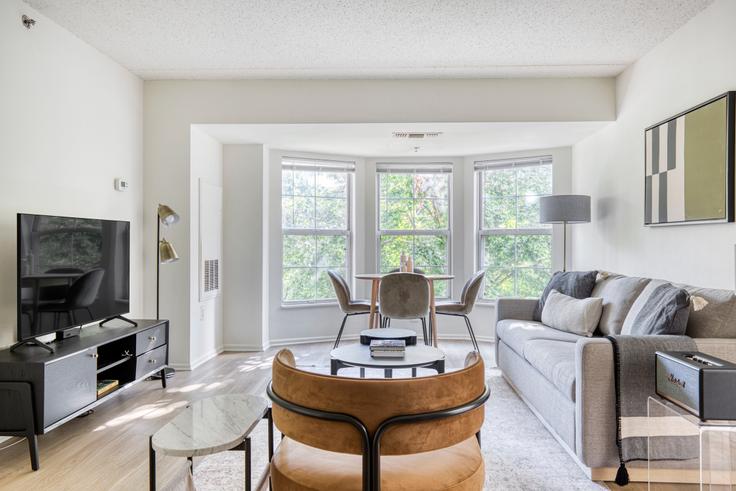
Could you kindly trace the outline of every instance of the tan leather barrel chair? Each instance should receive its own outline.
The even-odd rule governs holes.
[[[284,436],[271,461],[271,480],[274,491],[338,490],[343,491],[441,490],[476,491],[483,489],[485,472],[479,436],[484,417],[484,405],[490,394],[485,382],[483,361],[476,352],[469,353],[464,369],[436,376],[401,379],[360,379],[322,375],[296,369],[291,351],[281,350],[273,361],[273,379],[267,391],[273,402],[272,412],[273,422]]]
[[[485,271],[477,271],[465,284],[460,297],[460,301],[449,301],[437,302],[435,307],[437,315],[445,315],[461,317],[464,319],[473,345],[475,350],[479,352],[479,348],[473,328],[468,316],[472,311],[480,291],[481,286],[485,275]]]
[[[425,344],[429,344],[426,318],[429,312],[430,301],[429,296],[429,283],[423,275],[415,273],[400,272],[385,275],[381,280],[379,290],[379,311],[382,318],[382,327],[387,327],[392,319],[421,319]]]

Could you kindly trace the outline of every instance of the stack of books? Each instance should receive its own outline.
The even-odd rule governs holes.
[[[406,344],[404,340],[398,340],[388,339],[386,340],[372,340],[370,344],[370,352],[372,357],[377,358],[402,358],[405,354]]]
[[[97,383],[97,397],[100,398],[106,395],[116,389],[119,385],[119,380],[106,379],[108,380],[99,380]]]

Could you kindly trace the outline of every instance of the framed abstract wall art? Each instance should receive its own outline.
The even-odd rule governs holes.
[[[646,129],[645,134],[645,186],[644,225],[672,225],[734,221],[734,124],[736,91],[723,94]]]

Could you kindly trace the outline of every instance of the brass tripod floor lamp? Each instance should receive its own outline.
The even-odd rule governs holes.
[[[161,236],[161,225],[168,226],[175,224],[179,221],[180,217],[173,209],[168,206],[160,203],[157,210],[157,253],[156,276],[156,320],[160,319],[160,265],[174,262],[179,259],[177,252],[171,243]],[[175,370],[168,366],[165,370],[167,379],[173,377]]]

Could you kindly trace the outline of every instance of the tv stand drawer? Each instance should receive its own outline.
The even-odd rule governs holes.
[[[147,330],[137,333],[136,338],[136,355],[138,356],[151,350],[159,347],[167,343],[166,334],[166,325],[163,324]]]
[[[136,366],[136,379],[137,379],[157,369],[161,368],[166,365],[167,346],[164,345],[137,357]]]

